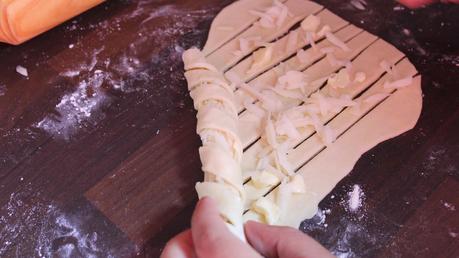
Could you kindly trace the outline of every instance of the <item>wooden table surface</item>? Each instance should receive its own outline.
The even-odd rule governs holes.
[[[230,1],[146,0],[132,1],[112,0],[20,46],[0,46],[0,257],[157,257],[166,240],[187,227],[196,199],[194,183],[202,178],[197,150],[200,142],[195,133],[195,115],[182,73],[181,51],[191,46],[203,46],[212,18]],[[340,257],[459,257],[459,6],[437,5],[414,11],[403,8],[392,1],[369,0],[366,10],[358,10],[347,1],[335,0],[320,0],[321,4],[353,23],[387,40],[406,54],[423,76],[424,107],[418,126],[401,136],[381,144],[363,156],[352,171],[320,205],[323,214],[303,223],[301,229],[316,238]],[[348,194],[357,183],[363,190],[363,206],[356,212],[348,211]],[[27,68],[29,74],[27,78],[14,71],[18,65]]]

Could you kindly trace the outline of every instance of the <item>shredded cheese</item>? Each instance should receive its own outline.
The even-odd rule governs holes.
[[[287,184],[290,188],[292,193],[297,194],[301,194],[306,193],[306,187],[304,182],[304,178],[300,175],[298,174],[296,174],[290,178],[290,182]]]
[[[320,18],[314,15],[310,15],[304,19],[301,23],[301,27],[305,32],[309,32],[314,33],[317,31],[319,27],[321,22]]]
[[[262,91],[262,95],[261,93],[262,98],[260,100],[262,103],[262,107],[268,111],[273,112],[277,112],[283,109],[283,105],[282,101],[278,98],[278,96],[274,91],[270,90],[269,90]]]
[[[279,169],[285,173],[287,175],[291,175],[294,173],[291,165],[288,161],[286,154],[286,153],[278,151],[276,151],[276,160],[278,163]]]
[[[232,53],[237,56],[241,56],[249,52],[255,47],[260,45],[261,43],[261,37],[257,36],[259,37],[240,38],[239,41],[239,50],[237,50],[234,52]]]
[[[261,68],[270,62],[273,54],[273,49],[272,45],[268,45],[266,46],[261,48],[254,52],[252,56],[253,60],[252,59],[252,64],[250,68],[247,72],[247,73],[251,73],[260,68]]]
[[[366,74],[363,72],[357,72],[354,76],[354,82],[362,83],[363,82],[366,80]]]
[[[307,84],[306,81],[306,76],[304,73],[297,71],[292,70],[287,72],[284,76],[279,77],[278,80],[277,85],[285,89],[290,89],[288,90],[295,89],[299,89],[303,88]]]
[[[254,10],[248,11],[252,14],[256,16],[260,17],[260,19],[258,23],[262,28],[271,29],[276,27],[278,28],[282,26],[285,22],[289,14],[289,11],[287,6],[280,2],[276,0],[274,0],[274,4],[264,12],[256,11]]]
[[[324,25],[318,33],[317,31],[317,36],[322,37],[324,37],[326,33],[331,31],[331,27],[328,25]]]
[[[282,115],[280,120],[276,122],[276,131],[278,135],[286,135],[291,139],[299,139],[301,136],[299,132],[296,128],[294,124],[292,122],[286,115]]]
[[[256,174],[251,177],[251,181],[254,186],[258,188],[262,188],[274,186],[278,183],[280,179],[276,176],[271,173],[265,170]]]
[[[351,49],[342,41],[337,37],[330,31],[327,31],[326,33],[325,31],[325,35],[328,41],[329,41],[336,46],[340,48],[344,51],[350,51]]]
[[[337,73],[333,74],[328,78],[327,83],[329,85],[333,88],[344,88],[348,87],[351,82],[349,74],[346,70],[347,69],[342,69]]]
[[[264,131],[267,143],[274,149],[275,149],[278,147],[278,143],[276,137],[276,133],[275,129],[271,116],[271,114],[268,114],[266,118],[266,122],[265,129]]]
[[[264,219],[267,224],[272,225],[273,225],[279,220],[280,216],[280,210],[278,206],[273,202],[265,197],[262,197],[252,204],[252,209],[256,212],[263,216]]]
[[[384,87],[386,89],[399,89],[408,86],[412,84],[413,78],[410,76],[391,82],[385,82]]]

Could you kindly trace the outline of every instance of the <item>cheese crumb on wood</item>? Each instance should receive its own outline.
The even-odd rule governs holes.
[[[260,68],[261,68],[270,62],[273,54],[273,47],[270,45],[265,46],[267,47],[263,47],[254,52],[252,56],[253,60],[252,65],[248,71],[247,70],[247,74],[255,71]]]
[[[20,65],[19,65],[17,66],[16,67],[16,72],[20,74],[25,77],[28,77],[28,70],[24,67]]]

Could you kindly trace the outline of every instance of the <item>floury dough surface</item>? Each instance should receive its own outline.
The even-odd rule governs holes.
[[[225,75],[228,84],[235,89],[235,105],[239,113],[239,136],[245,151],[242,158],[242,175],[244,180],[249,180],[243,185],[245,192],[244,219],[254,219],[268,223],[298,227],[301,221],[314,215],[317,211],[317,205],[354,166],[363,154],[378,144],[413,128],[419,118],[422,106],[421,78],[414,67],[404,55],[390,44],[340,18],[316,3],[304,0],[272,1],[259,0],[255,1],[241,0],[223,9],[212,24],[203,53],[208,63]],[[287,128],[280,118],[288,110],[303,108],[311,103],[320,107],[310,124],[286,133],[280,133],[278,127]],[[280,91],[282,78],[286,80],[293,79],[293,74],[302,78],[309,86],[288,91]],[[200,76],[187,76],[188,82],[193,84],[204,83],[216,84],[220,79],[201,72]],[[343,83],[336,87],[330,77]],[[324,109],[324,104],[341,102],[330,107]],[[260,168],[263,159],[271,165]],[[318,26],[310,22],[315,19],[321,21]],[[295,27],[306,19],[310,23]],[[275,137],[270,137],[270,127],[274,131]],[[281,103],[273,108],[272,102]],[[317,100],[325,97],[329,102]],[[285,9],[288,13],[284,18]]]

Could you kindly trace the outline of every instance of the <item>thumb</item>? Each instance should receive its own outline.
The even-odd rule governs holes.
[[[273,258],[277,257],[282,258],[293,258],[322,257],[326,258],[334,256],[316,241],[305,234],[295,229],[287,227],[270,226],[251,221],[250,221],[245,224],[245,230],[247,238],[252,247],[265,257]]]
[[[223,220],[220,216],[216,203],[210,198],[207,197],[200,200],[197,205],[193,214],[191,223],[192,237],[196,253],[201,258],[232,258],[236,257],[253,258],[262,258],[249,245],[243,242],[229,231]]]
[[[187,230],[179,234],[169,241],[166,245],[160,257],[161,258],[196,258],[196,254],[195,254],[192,240],[191,231]]]

